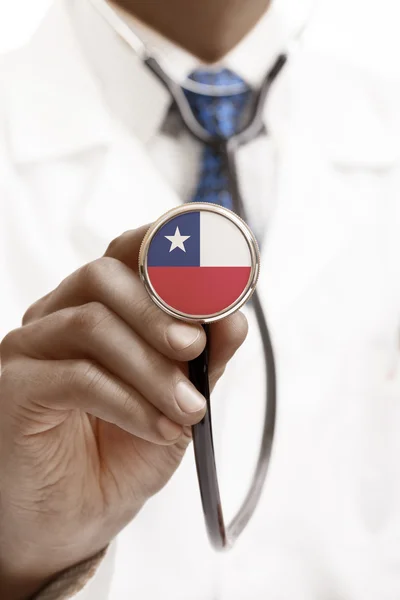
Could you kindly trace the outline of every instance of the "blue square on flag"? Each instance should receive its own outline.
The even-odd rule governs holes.
[[[196,267],[200,266],[200,212],[191,212],[176,216],[163,226],[153,237],[149,249],[147,259],[147,263],[149,267],[175,267],[179,266]]]

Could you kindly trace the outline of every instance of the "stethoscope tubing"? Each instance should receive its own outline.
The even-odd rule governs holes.
[[[218,147],[227,143],[227,140],[218,136],[213,136],[204,128],[199,123],[193,114],[188,101],[181,86],[174,81],[163,69],[158,61],[153,57],[147,57],[142,61],[147,67],[167,89],[173,100],[183,122],[188,132],[199,141],[206,144]],[[287,54],[280,54],[262,82],[256,100],[253,113],[244,128],[238,133],[229,139],[231,145],[239,146],[247,143],[256,138],[264,128],[263,111],[268,94],[272,84],[287,62]]]
[[[262,493],[269,466],[275,430],[277,395],[276,370],[272,341],[260,298],[256,290],[251,298],[261,335],[266,368],[266,404],[261,446],[251,485],[249,490],[237,514],[229,524],[225,524],[218,480],[212,428],[210,394],[208,373],[211,332],[208,325],[204,325],[207,336],[207,345],[203,353],[196,359],[189,363],[189,376],[191,381],[206,398],[208,409],[202,421],[193,427],[193,440],[197,472],[204,516],[210,542],[217,551],[231,548],[248,523],[256,508]],[[253,112],[246,125],[240,132],[228,140],[210,135],[198,122],[192,112],[182,88],[167,75],[155,58],[149,56],[143,60],[146,65],[168,90],[188,132],[198,140],[217,149],[225,160],[234,212],[247,223],[247,217],[238,180],[235,156],[238,147],[256,138],[265,128],[263,117],[265,103],[272,84],[285,65],[288,57],[284,54],[280,54],[267,74],[260,88],[254,105]]]

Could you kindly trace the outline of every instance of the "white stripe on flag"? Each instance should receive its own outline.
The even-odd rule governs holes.
[[[204,267],[209,266],[230,266],[251,267],[251,254],[246,239],[236,225],[226,218],[219,214],[206,211],[200,211],[200,266]]]

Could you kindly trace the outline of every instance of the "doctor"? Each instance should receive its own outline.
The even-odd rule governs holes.
[[[267,486],[256,514],[233,551],[217,556],[208,546],[198,494],[189,428],[204,415],[204,402],[187,380],[183,362],[200,354],[205,342],[200,328],[175,322],[150,304],[134,270],[145,225],[172,207],[192,198],[202,181],[202,148],[186,134],[172,110],[168,93],[85,0],[58,0],[27,47],[7,56],[0,65],[0,285],[1,292],[0,467],[0,598],[8,600],[75,598],[81,600],[397,600],[400,596],[400,276],[399,81],[389,61],[395,55],[395,8],[348,2],[321,2],[309,23],[311,2],[278,0],[269,7],[267,0],[223,0],[144,2],[121,0],[119,9],[130,26],[163,60],[170,74],[182,84],[203,62],[218,62],[255,89],[278,55],[307,23],[300,47],[274,85],[265,110],[266,132],[239,151],[239,173],[251,224],[263,245],[262,270],[259,288],[273,336],[278,370],[278,423]],[[212,382],[223,376],[214,393],[216,445],[223,497],[229,517],[245,492],[258,448],[265,387],[260,338],[250,307],[213,327]]]

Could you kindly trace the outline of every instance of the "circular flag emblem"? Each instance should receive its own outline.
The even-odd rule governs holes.
[[[170,211],[153,224],[144,238],[139,255],[139,272],[150,295],[156,304],[169,314],[182,320],[208,323],[225,317],[237,310],[250,298],[257,282],[259,271],[259,254],[256,239],[246,224],[233,212],[220,206],[203,203],[194,203],[184,205]]]

